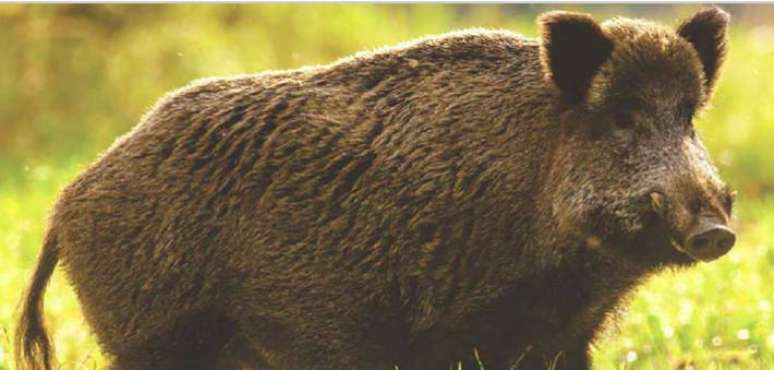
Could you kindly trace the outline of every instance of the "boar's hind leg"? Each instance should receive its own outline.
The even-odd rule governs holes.
[[[173,330],[165,335],[156,337],[138,345],[125,348],[119,353],[113,353],[113,361],[108,369],[115,370],[235,370],[244,368],[237,363],[227,360],[232,358],[230,342],[234,339],[235,325],[221,317],[209,315],[196,315],[179,321],[175,326]]]

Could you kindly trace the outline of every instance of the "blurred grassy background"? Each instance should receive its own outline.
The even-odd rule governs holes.
[[[535,15],[550,9],[590,11],[600,20],[616,15],[650,18],[670,24],[695,12],[698,6],[670,5],[266,5],[121,5],[99,6],[71,5],[0,5],[0,237],[0,370],[10,369],[14,310],[37,256],[47,212],[59,190],[122,133],[132,127],[146,109],[165,92],[200,77],[248,73],[330,62],[359,50],[374,48],[415,37],[467,27],[505,28],[536,37]],[[633,295],[628,309],[594,348],[595,369],[774,369],[774,246],[774,198],[768,197],[774,186],[774,161],[771,157],[774,140],[774,5],[735,5],[724,7],[734,15],[729,55],[712,108],[696,123],[725,178],[740,191],[737,219],[740,230],[740,244],[726,259],[687,271],[668,273],[654,279]],[[61,273],[57,273],[47,295],[46,309],[62,369],[95,369],[106,365],[84,323],[77,304]]]

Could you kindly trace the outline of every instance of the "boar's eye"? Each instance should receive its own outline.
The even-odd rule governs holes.
[[[613,115],[610,135],[616,142],[629,144],[635,139],[636,123],[636,116],[634,112],[628,111],[618,111]]]
[[[630,130],[635,127],[635,123],[634,116],[633,112],[627,111],[622,112],[617,112],[615,116],[614,121],[616,128],[624,130]]]
[[[734,201],[736,197],[736,191],[731,190],[730,188],[726,188],[723,193],[722,199],[723,205],[728,214],[731,214]]]
[[[623,130],[631,130],[635,128],[636,120],[636,114],[644,109],[645,106],[643,102],[638,99],[627,99],[618,104],[618,108],[614,117],[614,123],[617,128]]]

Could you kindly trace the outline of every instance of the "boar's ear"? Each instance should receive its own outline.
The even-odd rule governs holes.
[[[717,78],[719,68],[723,61],[726,52],[727,36],[727,27],[730,17],[728,13],[718,8],[711,8],[697,12],[691,19],[682,23],[676,32],[682,37],[691,43],[696,50],[703,66],[705,78],[705,86],[708,92],[711,91]]]
[[[590,16],[585,14],[558,11],[543,14],[539,20],[542,30],[541,61],[546,75],[560,90],[567,103],[576,104],[585,100],[592,80],[601,66],[611,55],[613,48],[613,42]]]

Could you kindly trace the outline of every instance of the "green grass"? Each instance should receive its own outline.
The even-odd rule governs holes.
[[[474,26],[508,29],[535,36],[534,13],[557,6],[507,8],[494,6],[459,8],[437,5],[407,6],[287,6],[61,7],[0,5],[0,42],[5,46],[0,66],[0,100],[7,109],[0,110],[0,370],[12,369],[11,334],[14,328],[14,310],[35,262],[46,222],[46,215],[60,189],[119,134],[127,130],[162,93],[195,78],[329,62],[350,53],[433,33]],[[768,195],[774,187],[774,162],[770,143],[774,141],[774,27],[741,22],[732,29],[731,49],[713,105],[696,123],[724,177],[740,192],[737,216],[739,244],[726,258],[685,271],[665,273],[652,279],[630,296],[629,303],[594,347],[595,369],[768,369],[774,366],[774,198]],[[46,295],[46,316],[54,334],[58,359],[64,369],[96,369],[106,364],[85,324],[72,291],[58,270]],[[605,4],[584,9],[603,19],[612,14],[657,18],[670,25],[696,7],[613,6]],[[283,27],[293,32],[276,32]]]

